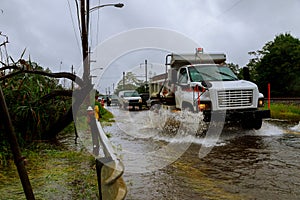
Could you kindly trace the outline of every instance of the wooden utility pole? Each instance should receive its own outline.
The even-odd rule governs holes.
[[[33,200],[35,199],[31,185],[29,179],[25,166],[24,162],[24,158],[22,157],[21,152],[13,126],[11,120],[8,110],[3,92],[1,86],[0,87],[0,109],[1,119],[3,116],[3,121],[10,145],[13,155],[15,164],[17,168],[18,172],[23,188],[27,200]]]
[[[80,3],[81,24],[81,32],[82,46],[83,64],[84,71],[83,74],[83,81],[86,83],[84,84],[88,84],[90,80],[90,72],[89,53],[88,42],[89,16],[89,0],[81,0]]]

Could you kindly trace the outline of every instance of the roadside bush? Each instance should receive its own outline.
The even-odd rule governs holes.
[[[18,141],[21,147],[33,141],[42,140],[45,138],[45,133],[58,118],[64,114],[71,105],[72,101],[70,97],[62,96],[47,96],[50,92],[58,90],[64,90],[57,79],[35,74],[25,74],[21,73],[0,82],[6,101],[14,128],[17,135]],[[1,151],[0,158],[2,163],[9,153],[7,153],[8,145],[6,138],[6,134],[0,126],[0,153]],[[44,71],[43,68],[35,64],[34,70]],[[46,68],[45,72],[50,72],[50,70]]]

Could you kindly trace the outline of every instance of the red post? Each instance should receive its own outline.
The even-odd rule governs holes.
[[[271,97],[270,88],[270,83],[268,83],[268,108],[270,111],[270,95]]]

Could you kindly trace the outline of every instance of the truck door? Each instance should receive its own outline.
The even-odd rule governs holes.
[[[181,68],[179,71],[178,75],[177,88],[175,92],[175,95],[176,107],[181,109],[182,101],[183,101],[184,93],[188,86],[188,76],[187,69],[185,68]]]

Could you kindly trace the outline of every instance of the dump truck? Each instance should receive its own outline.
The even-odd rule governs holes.
[[[203,53],[203,49],[196,49],[196,53],[186,54],[168,54],[166,57],[166,73],[152,77],[149,88],[150,98],[148,101],[148,106],[159,106],[171,110],[187,110],[193,112],[203,112],[203,121],[208,122],[212,120],[223,120],[226,122],[240,123],[244,129],[260,129],[262,125],[262,119],[270,117],[270,110],[263,109],[264,105],[264,97],[255,83],[245,80],[240,80],[225,63],[226,59],[226,54],[222,53],[215,53],[213,54]]]

